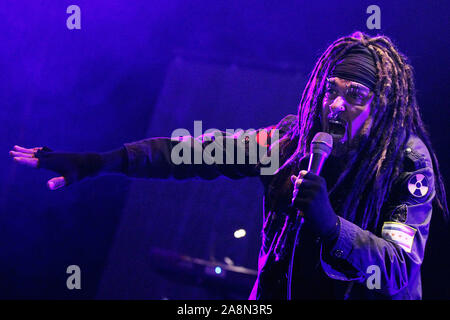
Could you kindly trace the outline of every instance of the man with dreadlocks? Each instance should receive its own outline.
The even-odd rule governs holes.
[[[105,153],[67,153],[55,152],[46,147],[28,149],[16,146],[11,154],[17,162],[34,167],[50,169],[62,175],[49,181],[49,188],[54,189],[104,172],[120,172],[135,177],[186,179],[192,177],[211,179],[221,175],[235,179],[248,176],[260,176],[265,188],[264,219],[258,267],[258,276],[250,297],[256,299],[422,299],[420,268],[423,260],[433,205],[448,215],[444,188],[437,161],[421,118],[416,100],[412,67],[386,36],[371,37],[359,31],[332,43],[317,62],[303,93],[297,116],[287,115],[272,131],[280,135],[267,135],[271,153],[279,152],[281,167],[272,175],[260,175],[261,161],[256,164],[232,165],[227,164],[175,165],[169,156],[174,147],[181,143],[201,150],[217,142],[211,139],[186,137],[182,139],[152,138],[126,144],[120,149]],[[315,134],[321,131],[329,132],[333,138],[334,148],[320,176],[306,171],[309,147]],[[259,137],[263,129],[250,136],[226,136],[248,156],[248,141]],[[299,233],[298,210],[303,214],[305,222]]]

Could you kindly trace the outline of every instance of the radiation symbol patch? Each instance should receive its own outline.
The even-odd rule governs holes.
[[[408,184],[408,189],[411,194],[416,197],[422,197],[426,195],[428,193],[429,189],[429,185],[428,180],[425,175],[421,174],[415,174],[409,179]]]

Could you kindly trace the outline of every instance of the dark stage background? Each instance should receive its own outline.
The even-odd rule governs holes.
[[[305,81],[316,60],[331,42],[356,30],[388,35],[410,59],[416,73],[418,98],[447,183],[449,172],[449,97],[448,64],[449,48],[448,1],[165,1],[49,1],[19,1],[3,0],[0,4],[0,137],[0,299],[195,299],[248,298],[252,277],[232,280],[234,287],[224,288],[220,277],[211,283],[199,273],[190,274],[175,270],[170,274],[162,274],[156,268],[161,262],[150,253],[157,248],[201,259],[224,262],[225,256],[239,266],[256,269],[262,213],[262,187],[257,179],[200,181],[173,181],[133,179],[118,175],[104,176],[51,192],[46,187],[46,181],[56,175],[46,172],[15,165],[7,153],[16,144],[27,147],[47,145],[63,151],[107,151],[132,141],[154,136],[168,136],[176,127],[193,131],[193,120],[203,120],[203,128],[238,129],[257,128],[277,123],[285,114],[295,113]],[[436,214],[433,218],[423,271],[424,299],[450,299],[450,260],[448,228]],[[66,268],[72,264],[81,266],[82,290],[68,290]],[[81,31],[66,28],[67,7],[72,4],[81,7]],[[381,8],[381,30],[368,30],[366,8],[374,3]],[[247,230],[247,237],[234,239],[233,231],[240,228]]]

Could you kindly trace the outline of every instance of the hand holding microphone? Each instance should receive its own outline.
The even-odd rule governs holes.
[[[320,131],[313,139],[311,145],[311,153],[308,171],[300,171],[298,176],[292,175],[291,180],[294,184],[294,190],[293,194],[292,205],[299,210],[309,224],[314,232],[325,241],[332,241],[337,237],[339,229],[339,220],[331,206],[328,196],[327,188],[325,179],[319,176],[321,170],[324,162],[331,152],[332,148],[332,137],[328,134]]]

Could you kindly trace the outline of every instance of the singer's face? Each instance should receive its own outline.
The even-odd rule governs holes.
[[[335,77],[327,78],[321,118],[322,130],[331,134],[333,138],[333,154],[338,155],[347,152],[352,145],[358,141],[358,137],[362,134],[368,133],[371,126],[371,103],[373,99],[373,92],[365,86],[359,83]]]

